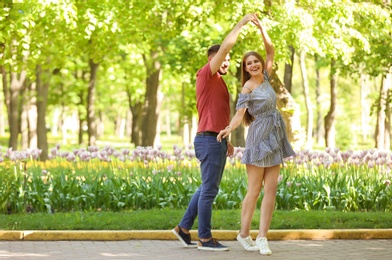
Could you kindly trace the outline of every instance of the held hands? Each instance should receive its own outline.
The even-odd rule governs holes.
[[[242,25],[244,25],[253,20],[251,19],[254,19],[254,14],[248,14],[244,16],[241,21],[242,23]]]
[[[248,22],[252,22],[254,24],[260,29],[262,28],[261,25],[260,20],[258,18],[256,13],[250,13],[252,14],[248,14],[244,16],[242,20],[243,24],[244,25],[248,23]]]
[[[260,21],[257,16],[257,14],[254,14],[254,18],[250,21],[255,25],[261,30],[262,30],[262,26]]]

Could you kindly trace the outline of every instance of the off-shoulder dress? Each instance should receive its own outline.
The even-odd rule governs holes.
[[[256,119],[249,125],[245,148],[241,162],[244,164],[249,164],[261,167],[268,167],[283,164],[283,159],[294,155],[295,153],[287,138],[286,130],[286,126],[280,113],[276,107],[276,95],[272,87],[269,82],[269,77],[267,71],[264,71],[264,82],[250,93],[244,94],[239,94],[239,98],[237,102],[236,109],[243,108],[247,108],[249,113]]]

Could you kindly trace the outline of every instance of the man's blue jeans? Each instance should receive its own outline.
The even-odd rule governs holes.
[[[194,223],[196,217],[198,216],[198,238],[212,238],[211,228],[212,208],[213,202],[219,190],[219,185],[221,181],[226,162],[227,152],[227,144],[226,139],[223,139],[221,143],[216,140],[216,136],[210,136],[196,135],[194,142],[196,157],[200,162],[202,183],[192,197],[187,209],[180,223],[180,227],[190,230]]]

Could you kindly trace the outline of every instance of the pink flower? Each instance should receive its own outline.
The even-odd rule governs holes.
[[[56,156],[57,154],[57,149],[53,148],[52,147],[51,151],[50,151],[53,156]]]
[[[130,152],[130,150],[128,149],[122,149],[121,152],[123,155],[128,155]]]
[[[369,161],[368,162],[368,166],[369,168],[373,168],[375,166],[375,162],[371,160]]]
[[[70,153],[69,153],[66,158],[67,161],[73,161],[77,158],[76,157],[74,154]]]
[[[89,146],[88,149],[88,151],[92,153],[93,152],[98,152],[99,150],[100,149],[96,146]]]

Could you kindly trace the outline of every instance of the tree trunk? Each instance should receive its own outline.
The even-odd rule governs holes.
[[[116,116],[115,123],[115,135],[120,138],[124,138],[125,129],[126,119],[124,117],[122,112],[118,112]]]
[[[62,137],[62,143],[63,145],[67,145],[68,141],[68,131],[66,122],[67,114],[66,116],[66,111],[67,107],[65,106],[64,102],[62,102],[61,107],[61,111],[60,118],[61,118],[58,122],[58,129],[61,129]]]
[[[317,143],[318,145],[322,145],[323,144],[324,134],[324,130],[322,126],[323,125],[323,121],[321,109],[322,98],[321,95],[320,76],[320,72],[317,63],[317,56],[316,54],[315,58],[316,84],[316,101],[317,117],[316,136]]]
[[[0,65],[1,72],[2,76],[3,93],[4,99],[0,103],[3,107],[3,102],[7,109],[8,112],[9,110],[9,94],[8,89],[7,74],[5,69],[3,65]],[[5,122],[4,117],[0,120],[2,120],[0,123],[1,124],[0,128],[0,134],[2,137],[5,133]],[[7,116],[7,120],[9,117],[9,113]],[[0,109],[2,112],[3,110],[4,109]]]
[[[0,100],[1,107],[0,112],[0,136],[4,136],[5,134],[5,119],[3,111],[5,111],[1,108],[3,108],[3,105],[5,101],[2,97]]]
[[[161,145],[161,134],[160,136],[161,131],[162,117],[162,113],[158,113],[158,116],[156,124],[156,132],[153,144],[154,148],[155,147],[159,145]],[[158,94],[158,103],[163,103],[163,95],[160,91]]]
[[[141,146],[142,144],[142,132],[141,128],[143,115],[142,116],[143,108],[143,103],[138,101],[134,106],[130,105],[130,108],[132,115],[131,138],[131,143],[134,143],[136,147],[137,146]],[[131,104],[131,95],[129,91],[127,92],[128,94],[129,104]]]
[[[197,130],[195,127],[195,126],[194,122],[193,117],[191,112],[188,117],[189,131],[190,140],[189,141],[189,145],[193,145],[194,138],[196,134]]]
[[[26,150],[29,146],[29,137],[28,116],[28,111],[30,107],[30,99],[28,99],[32,96],[29,94],[29,89],[31,86],[31,84],[28,78],[25,79],[24,85],[19,95],[20,96],[19,100],[20,106],[19,111],[20,109],[19,124],[19,130],[21,135],[20,142],[20,149],[22,150]],[[26,91],[27,89],[26,94],[25,93],[25,89]]]
[[[387,102],[386,107],[385,125],[384,142],[384,149],[389,150],[390,150],[391,144],[391,103],[389,102]],[[389,85],[388,94],[387,100],[390,101],[392,97],[391,96],[391,81],[392,79],[391,74],[388,74],[386,80],[389,81]]]
[[[243,124],[241,124],[232,132],[230,136],[230,140],[233,146],[240,147],[245,147],[245,128]],[[232,118],[236,112],[236,105],[238,101],[239,95],[237,94],[234,101],[230,103],[230,118]],[[240,82],[237,89],[237,93],[240,93],[242,88],[241,83],[241,66],[239,66],[238,68],[237,66],[235,77],[237,78],[238,82]]]
[[[390,72],[388,75],[387,73],[386,79],[388,87],[388,100],[386,112],[385,133],[385,149],[390,150],[391,146],[391,111],[392,89],[392,75]]]
[[[78,144],[81,145],[83,144],[83,131],[84,133],[83,125],[84,121],[81,117],[81,113],[79,109],[78,112],[79,121],[78,136]]]
[[[22,101],[21,99],[20,101],[21,109],[20,118],[20,131],[21,135],[20,142],[20,149],[23,150],[27,150],[29,147],[29,133],[28,116],[28,112],[31,106],[30,101],[31,100],[28,100],[29,95],[28,92],[25,96],[25,94],[21,92]]]
[[[9,142],[9,146],[16,150],[18,149],[18,138],[20,131],[20,117],[19,119],[20,111],[20,102],[19,104],[20,93],[23,87],[26,76],[26,72],[24,69],[20,74],[19,79],[16,72],[11,72],[11,80],[9,92],[10,93],[9,108],[9,129],[10,135]]]
[[[144,107],[143,111],[142,128],[142,146],[153,146],[155,138],[157,131],[157,124],[161,103],[158,99],[158,94],[160,87],[161,68],[161,64],[158,59],[158,55],[157,52],[151,52],[149,57],[143,56],[143,58],[147,73],[146,86],[146,90]]]
[[[128,108],[126,115],[125,130],[125,136],[131,136],[132,132],[132,113],[130,109]]]
[[[191,132],[191,126],[190,126],[192,118],[192,115],[189,115],[185,109],[180,110],[180,115],[179,119],[180,123],[178,125],[178,132],[181,133],[182,131],[183,142],[184,146],[186,146],[192,143],[192,140],[194,137]],[[186,104],[186,100],[185,102],[186,96],[186,90],[185,92],[186,83],[184,82],[182,83],[181,102],[181,108],[185,108]],[[167,128],[170,129],[170,117],[168,112],[167,115],[167,121],[169,125]],[[168,134],[170,133],[171,136],[171,133],[169,130]]]
[[[360,100],[361,106],[361,125],[362,141],[363,143],[367,142],[369,131],[369,125],[370,105],[367,100],[368,98],[369,91],[368,82],[368,76],[361,74],[361,97],[360,95],[361,102]]]
[[[288,138],[292,145],[295,150],[298,150],[302,148],[305,142],[304,137],[303,129],[301,128],[300,115],[300,109],[298,104],[294,100],[291,95],[284,86],[280,80],[276,72],[277,68],[274,68],[272,72],[270,82],[277,96],[277,106],[281,113],[284,120],[286,124],[286,130]]]
[[[40,158],[43,162],[48,159],[48,142],[47,138],[46,119],[46,113],[48,96],[49,82],[48,76],[48,72],[46,69],[43,73],[40,65],[38,65],[36,69],[36,76],[37,98],[37,143],[38,148],[42,150],[41,153]],[[58,73],[57,69],[54,73]]]
[[[284,85],[286,89],[287,89],[289,93],[292,93],[292,78],[293,74],[294,56],[295,52],[293,46],[291,45],[290,44],[289,49],[291,54],[290,57],[290,63],[286,63],[285,65],[284,76]]]
[[[96,130],[95,111],[95,96],[96,86],[97,72],[99,64],[94,62],[92,59],[89,59],[90,74],[90,78],[88,86],[87,107],[87,112],[88,134],[88,145],[90,146],[94,146],[96,142],[97,136],[96,137],[97,128]]]
[[[330,80],[330,107],[329,111],[325,117],[324,119],[325,133],[326,147],[333,148],[335,148],[335,122],[337,107],[337,74],[335,66],[335,61],[331,59]]]
[[[301,72],[302,79],[303,89],[304,98],[307,112],[307,118],[306,139],[306,146],[307,150],[312,148],[313,124],[313,111],[309,92],[309,88],[307,72],[306,65],[306,53],[303,51],[301,51],[299,60]]]
[[[37,100],[39,97],[37,94],[37,83],[35,82],[31,82],[29,90],[31,94],[27,95],[30,99],[26,102],[23,103],[27,104],[27,112],[28,134],[28,148],[38,148],[37,123],[38,116],[37,111]]]
[[[386,114],[387,110],[387,101],[388,93],[391,87],[390,84],[390,77],[386,76],[382,76],[381,83],[379,95],[379,99],[377,111],[377,120],[375,136],[375,147],[378,149],[389,149],[389,146],[385,148],[385,136],[387,127],[386,126],[386,122],[389,121]]]
[[[3,88],[4,100],[0,100],[0,104],[2,108],[3,106],[3,101],[7,108],[7,112],[9,112],[9,96],[8,89],[7,74],[6,70],[4,66],[5,62],[5,49],[6,45],[3,41],[1,44],[0,42],[0,69],[2,76],[2,84]],[[5,120],[4,118],[3,109],[0,109],[0,135],[3,136],[5,135]],[[6,21],[10,19],[8,15],[5,19]],[[9,113],[6,118],[9,119]],[[12,2],[8,5],[12,6]]]
[[[79,127],[78,128],[78,143],[80,146],[83,142],[83,130],[84,132],[83,125],[84,121],[85,123],[85,118],[84,114],[82,110],[85,107],[84,102],[85,102],[84,99],[83,91],[79,91],[79,95],[78,93],[79,99],[80,101],[78,105],[79,105],[77,110],[78,110]]]

